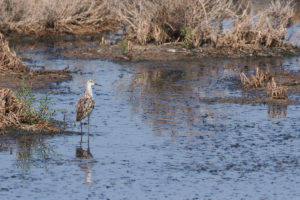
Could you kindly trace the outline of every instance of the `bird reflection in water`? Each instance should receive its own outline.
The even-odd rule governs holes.
[[[76,148],[76,157],[80,159],[80,163],[78,164],[79,168],[83,170],[85,173],[85,179],[86,183],[91,184],[93,183],[92,176],[93,158],[93,156],[90,150],[89,135],[88,133],[87,147],[86,151],[82,146],[83,141],[82,140],[82,134],[81,136],[80,143],[79,147]]]

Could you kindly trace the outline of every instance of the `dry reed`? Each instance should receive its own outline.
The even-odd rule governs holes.
[[[270,98],[275,99],[288,99],[288,97],[287,88],[283,86],[278,86],[275,81],[274,77],[271,76],[270,73],[262,71],[257,66],[255,75],[251,74],[248,78],[243,71],[240,75],[240,78],[243,89],[244,88],[248,89],[253,88],[262,88],[266,87],[267,89],[267,94]]]
[[[282,86],[278,86],[276,83],[274,78],[272,76],[272,80],[267,84],[267,90],[268,88],[267,92],[268,96],[273,99],[287,99],[288,97],[287,88]]]
[[[293,14],[293,8],[292,1],[285,1],[277,0],[271,2],[269,6],[265,9],[259,11],[256,15],[252,16],[245,10],[242,15],[234,20],[232,29],[226,32],[222,38],[219,45],[232,47],[237,49],[240,48],[246,49],[248,48],[255,49],[263,47],[283,47],[285,43],[286,29]]]
[[[247,77],[243,71],[240,75],[241,82],[243,87],[246,88],[252,88],[265,87],[267,83],[268,83],[271,78],[271,77],[270,73],[266,72],[265,72],[261,70],[257,67],[256,68],[256,74],[249,77]]]
[[[227,47],[237,49],[265,47],[283,47],[285,40],[286,28],[293,13],[293,8],[292,1],[286,1],[278,0],[272,1],[267,9],[261,10],[254,16],[249,11],[249,4],[245,1],[241,1],[237,3],[231,0],[171,0],[147,0],[143,1],[137,0],[125,0],[120,2],[115,0],[111,4],[112,9],[120,19],[120,20],[129,25],[128,38],[142,45],[149,43],[161,44],[167,42],[174,42],[181,41],[189,46],[198,47],[202,46]],[[223,32],[222,21],[225,17],[233,19],[233,26],[231,30]]]
[[[21,107],[18,101],[13,92],[9,89],[4,88],[0,88],[0,130],[2,130],[2,129],[14,126],[19,126],[20,124],[21,111]]]
[[[70,73],[73,73],[77,71],[70,71],[68,65],[65,69],[61,70],[49,70],[45,69],[35,70],[31,69],[24,63],[21,60],[16,54],[13,50],[11,50],[7,42],[2,34],[0,32],[0,72],[4,75],[12,75],[19,79],[26,77],[30,78],[32,80],[52,81],[55,80],[66,80],[71,78]]]
[[[111,4],[117,16],[119,16],[121,20],[130,26],[129,38],[136,41],[141,44],[146,44],[152,42],[159,44],[170,41],[183,40],[190,42],[195,46],[199,46],[203,43],[216,43],[217,27],[220,25],[222,17],[234,15],[233,8],[235,7],[232,0],[188,0],[147,0],[143,1],[137,0],[125,0],[120,2],[115,0]],[[217,25],[218,26],[212,26],[212,24]]]
[[[30,71],[30,69],[22,63],[19,57],[18,58],[15,52],[10,50],[8,43],[5,39],[3,35],[0,32],[0,71],[13,72],[25,73],[29,73]]]
[[[74,33],[78,34],[93,33],[112,28],[111,27],[115,18],[110,13],[109,7],[107,5],[106,0],[28,0],[0,0],[0,31],[7,33],[34,34],[39,35],[53,32],[56,33]]]
[[[130,40],[143,45],[150,43],[160,44],[168,42],[181,42],[190,47],[212,46],[215,47],[228,47],[236,49],[255,49],[263,47],[283,47],[285,42],[286,28],[293,14],[293,7],[292,0],[285,1],[281,0],[273,0],[266,9],[258,11],[254,16],[249,10],[250,1],[244,0],[236,2],[235,0],[124,0],[120,1],[114,0],[30,0],[0,0],[0,30],[4,33],[16,33],[41,35],[51,33],[70,33],[77,34],[98,33],[103,30],[112,29],[120,26],[115,22],[119,22],[128,27],[127,38]],[[233,22],[232,29],[224,32],[222,22],[225,18],[231,18]]]

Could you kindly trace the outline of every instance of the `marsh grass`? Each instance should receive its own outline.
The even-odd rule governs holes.
[[[232,11],[235,6],[232,0],[216,0],[212,1],[208,0],[147,0],[143,1],[135,0],[127,0],[121,1],[113,0],[110,4],[116,14],[120,19],[121,21],[130,26],[128,37],[131,39],[136,41],[141,44],[145,44],[153,42],[159,44],[167,42],[186,39],[187,33],[194,36],[192,41],[194,46],[200,46],[204,39],[208,42],[215,40],[215,32],[209,31],[213,24],[220,24],[222,17],[235,14]],[[182,34],[182,31],[187,32]]]
[[[127,53],[128,51],[128,41],[126,39],[122,39],[124,40],[119,41],[119,43],[122,53]]]
[[[53,118],[58,110],[51,107],[51,105],[53,102],[51,95],[56,91],[49,91],[47,94],[40,98],[38,98],[34,95],[32,91],[32,87],[25,84],[25,82],[23,79],[21,88],[16,94],[16,96],[20,104],[21,104],[23,117],[22,120],[23,123],[27,123],[31,125],[38,123],[39,121],[43,121],[47,123]]]
[[[240,73],[240,77],[241,83],[243,88],[247,89],[266,88],[267,90],[267,95],[272,99],[288,99],[288,96],[287,87],[282,86],[278,85],[277,84],[274,77],[272,77],[270,73],[266,72],[265,72],[257,67],[256,68],[255,70],[256,72],[254,76],[253,74],[248,77],[246,76],[244,72]]]
[[[188,47],[200,47],[204,46],[221,47],[228,47],[236,49],[253,49],[265,47],[283,47],[285,43],[286,28],[293,14],[293,1],[289,1],[277,0],[271,1],[267,8],[259,11],[254,16],[250,9],[251,1],[241,1],[237,2],[230,0],[155,0],[146,0],[142,1],[136,0],[125,0],[121,1],[113,0],[110,6],[123,23],[127,24],[130,27],[127,35],[129,39],[139,44],[144,45],[150,43],[160,44],[168,42],[183,42]],[[231,18],[233,22],[233,26],[231,30],[224,32],[222,25],[223,18]]]
[[[20,120],[22,111],[21,110],[21,106],[19,103],[12,90],[5,88],[0,88],[0,130],[5,129],[3,128],[11,127],[15,126],[15,127],[20,125]]]
[[[265,72],[257,67],[256,67],[255,71],[255,75],[250,75],[250,77],[247,77],[243,71],[240,75],[241,83],[244,88],[254,88],[265,87],[270,80],[271,80],[271,76],[270,73],[266,72]]]
[[[0,71],[19,72],[24,72],[29,73],[30,71],[30,69],[22,63],[21,59],[20,59],[13,50],[12,52],[9,46],[8,43],[5,39],[3,35],[3,34],[0,33]]]
[[[272,80],[268,83],[267,88],[267,93],[270,98],[275,99],[288,99],[288,96],[287,87],[282,86],[278,86],[277,83],[276,83],[274,78],[272,78]]]
[[[16,33],[28,35],[43,35],[60,33],[77,34],[87,34],[98,33],[105,30],[112,30],[122,27],[129,27],[125,38],[141,45],[145,45],[150,43],[159,44],[170,42],[183,42],[188,48],[207,46],[218,47],[227,47],[235,49],[255,49],[265,47],[283,47],[285,44],[286,26],[289,24],[293,14],[293,0],[272,0],[266,8],[261,10],[254,14],[251,10],[251,1],[245,0],[239,1],[229,0],[113,0],[5,0],[0,0],[0,28],[1,32],[8,34]],[[232,29],[224,32],[222,22],[226,18],[230,18],[233,22]]]
[[[105,0],[27,0],[0,0],[0,31],[7,33],[16,33],[30,35],[40,35],[52,33],[73,33],[80,34],[93,33],[109,29],[114,23],[114,17],[110,15],[110,11]]]
[[[31,88],[22,88],[16,95],[12,90],[5,88],[0,88],[0,131],[4,130],[8,128],[15,128],[20,129],[31,132],[44,132],[42,133],[53,132],[58,133],[62,132],[62,129],[49,123],[49,121],[54,115],[57,110],[51,109],[51,101],[49,97],[38,99],[32,93]]]
[[[228,30],[220,40],[219,46],[228,46],[237,49],[249,49],[247,48],[257,49],[263,47],[283,47],[285,44],[286,28],[290,22],[293,15],[293,1],[273,0],[266,9],[262,10],[255,14],[251,16],[245,9],[241,16],[237,17],[233,22],[233,26],[231,30]]]

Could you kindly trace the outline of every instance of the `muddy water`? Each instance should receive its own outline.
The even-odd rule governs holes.
[[[33,68],[45,67],[53,69],[61,69],[68,65],[73,69],[80,69],[79,73],[74,75],[72,81],[52,85],[60,89],[53,97],[55,108],[64,109],[57,114],[57,120],[63,120],[65,114],[68,123],[67,130],[80,131],[80,125],[74,122],[76,102],[83,90],[85,81],[90,77],[103,86],[94,88],[95,108],[91,117],[90,136],[87,135],[88,125],[83,126],[84,135],[38,136],[0,137],[0,191],[1,199],[223,199],[298,199],[300,195],[300,124],[299,119],[300,105],[205,103],[201,99],[232,97],[263,97],[265,93],[247,93],[240,88],[238,78],[239,72],[246,64],[250,70],[257,66],[267,70],[300,72],[300,57],[244,60],[206,59],[191,61],[180,61],[169,63],[158,62],[118,63],[102,60],[83,60],[58,58],[48,53],[50,49],[46,48],[42,50],[27,52],[22,55]],[[290,94],[291,98],[297,101],[300,94]],[[48,90],[37,90],[37,95],[44,95]]]

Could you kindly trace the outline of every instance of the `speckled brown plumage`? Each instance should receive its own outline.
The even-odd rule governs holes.
[[[85,92],[80,98],[78,102],[77,101],[76,110],[76,121],[80,121],[86,117],[91,113],[94,108],[94,101],[92,96],[87,92]]]

